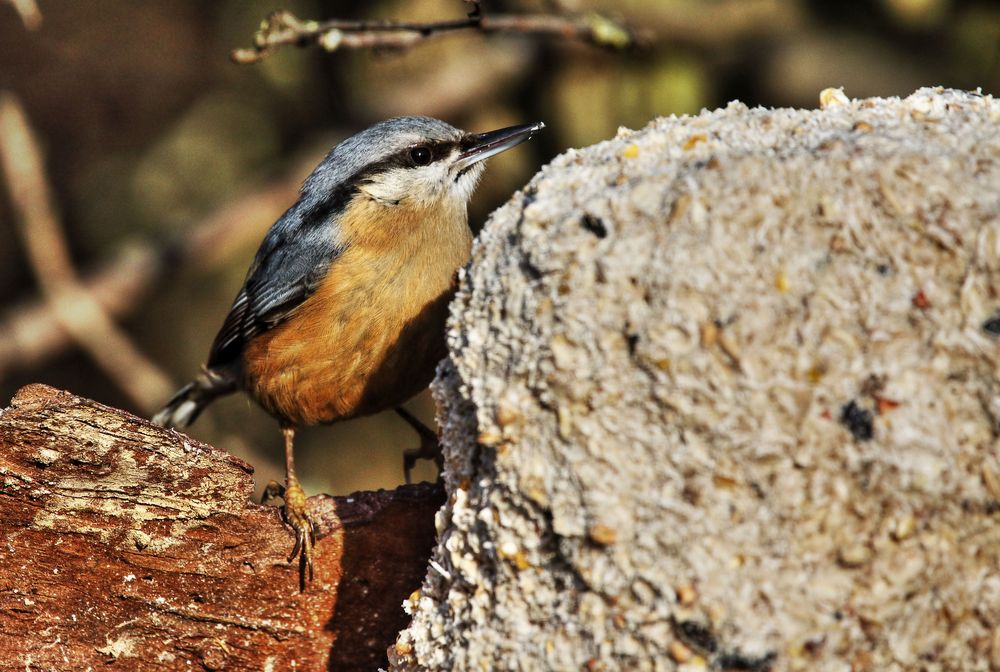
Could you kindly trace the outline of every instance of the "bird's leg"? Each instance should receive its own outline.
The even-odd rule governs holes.
[[[312,553],[314,538],[314,528],[307,511],[307,499],[295,473],[293,453],[293,444],[295,431],[294,427],[284,427],[283,431],[285,443],[286,479],[283,495],[286,522],[294,529],[296,537],[294,547],[288,558],[289,563],[298,555],[300,559],[300,586],[304,591],[306,571],[310,581],[313,577]]]
[[[438,439],[437,434],[409,412],[402,407],[396,407],[396,412],[419,434],[421,443],[419,448],[406,450],[403,455],[405,483],[411,483],[411,470],[419,459],[432,459],[438,467],[438,475],[439,481],[443,470],[443,457]]]

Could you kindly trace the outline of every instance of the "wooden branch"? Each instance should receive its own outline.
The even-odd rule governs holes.
[[[400,605],[421,582],[434,538],[434,514],[443,502],[442,489],[426,484],[344,497],[314,496],[308,502],[318,525],[314,581],[300,594],[298,565],[285,562],[294,539],[276,509],[250,503],[253,468],[236,457],[118,410],[40,385],[24,387],[0,415],[0,652],[0,670],[57,669],[163,670],[168,669],[372,670],[385,663],[385,651],[407,619]]]
[[[467,18],[434,22],[367,21],[332,20],[324,21],[302,20],[286,10],[276,11],[266,18],[255,35],[253,47],[232,50],[230,59],[239,64],[257,63],[279,47],[291,45],[300,47],[319,46],[326,50],[376,48],[408,48],[420,42],[465,30],[472,30],[484,33],[510,33],[551,37],[574,40],[605,48],[622,49],[639,45],[645,41],[637,32],[602,15],[573,16],[552,14],[489,15],[482,11],[478,1]]]

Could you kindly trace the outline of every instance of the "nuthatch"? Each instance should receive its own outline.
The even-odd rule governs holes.
[[[466,206],[484,169],[483,160],[523,142],[545,126],[541,123],[511,127],[481,134],[468,134],[434,118],[404,117],[383,121],[337,144],[305,181],[296,203],[268,230],[228,315],[212,345],[206,367],[152,418],[162,426],[187,427],[214,398],[242,389],[279,421],[284,434],[286,478],[283,494],[285,519],[297,535],[289,562],[299,555],[301,571],[312,573],[313,526],[307,512],[306,498],[294,470],[293,443],[296,426],[334,422],[394,408],[420,433],[424,442],[434,434],[399,406],[427,386],[445,350],[444,327],[458,269],[468,261],[472,240]]]

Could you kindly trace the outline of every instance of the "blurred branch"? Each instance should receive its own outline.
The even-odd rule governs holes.
[[[435,22],[360,21],[336,20],[322,21],[302,20],[285,10],[274,12],[266,19],[255,35],[253,47],[233,50],[230,55],[234,62],[244,64],[257,62],[279,47],[291,45],[301,47],[317,45],[329,52],[339,49],[390,48],[403,49],[429,39],[464,30],[473,30],[485,33],[501,32],[555,37],[579,41],[606,48],[623,49],[641,44],[644,40],[633,30],[602,15],[594,13],[583,16],[550,14],[488,15],[482,11],[480,2],[471,2],[472,9],[466,18]]]
[[[59,323],[121,389],[142,409],[151,410],[171,392],[172,384],[166,376],[136,348],[129,338],[118,329],[100,304],[78,281],[45,175],[40,151],[22,107],[13,94],[0,94],[0,159],[18,221],[17,230],[41,290]]]
[[[117,257],[81,284],[86,293],[96,301],[107,315],[116,317],[130,314],[149,296],[171,278],[187,272],[201,272],[216,267],[234,254],[259,240],[268,227],[295,197],[302,174],[315,164],[317,158],[311,154],[301,162],[291,177],[276,181],[224,207],[194,227],[186,237],[172,244],[160,245],[144,241],[135,241],[124,247]],[[75,339],[63,325],[50,302],[30,302],[7,312],[0,326],[0,379],[9,369],[35,366],[70,346]]]
[[[11,5],[20,17],[26,29],[32,31],[39,29],[42,25],[43,17],[37,4],[36,0],[6,0],[7,4]]]

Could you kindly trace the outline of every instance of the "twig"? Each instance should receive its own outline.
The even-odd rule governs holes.
[[[171,392],[173,385],[165,375],[137,349],[128,337],[118,329],[98,302],[78,281],[45,175],[40,151],[22,107],[13,95],[4,92],[0,97],[0,159],[18,221],[17,229],[39,285],[60,323],[116,384],[143,410],[151,410]]]
[[[258,62],[279,47],[290,45],[302,47],[317,45],[326,50],[374,48],[407,48],[426,40],[464,30],[474,30],[484,33],[502,32],[556,37],[580,41],[605,48],[622,49],[638,45],[643,41],[634,30],[597,13],[581,16],[534,14],[490,15],[483,13],[480,2],[471,2],[472,9],[466,18],[435,22],[369,21],[332,20],[326,21],[301,20],[291,13],[283,10],[272,13],[255,34],[253,47],[233,50],[230,55],[234,62],[244,64]]]

